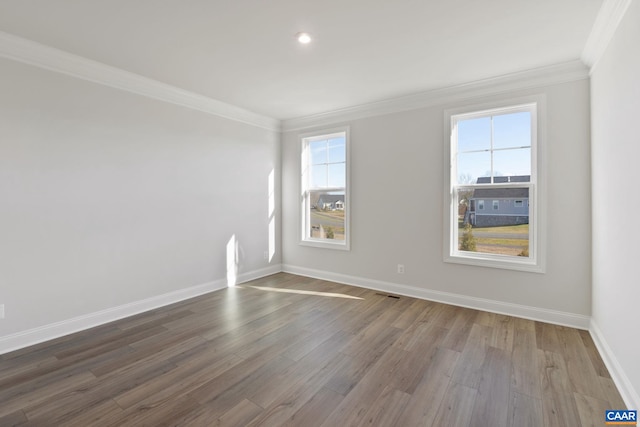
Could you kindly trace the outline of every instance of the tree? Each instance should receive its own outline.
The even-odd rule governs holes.
[[[462,190],[458,190],[458,203],[466,207],[465,212],[469,207],[469,203],[470,199],[473,195],[473,190],[467,189]],[[458,184],[473,184],[475,180],[471,174],[468,173],[459,175],[458,180]]]
[[[470,173],[465,173],[467,174],[460,174],[458,178],[458,183],[461,184],[474,184],[475,179],[473,177]]]
[[[334,239],[334,232],[333,227],[329,226],[326,226],[324,229],[325,234],[325,238],[330,239]]]
[[[460,245],[459,250],[468,251],[476,251],[476,238],[473,236],[471,224],[467,223],[464,227],[464,231]]]

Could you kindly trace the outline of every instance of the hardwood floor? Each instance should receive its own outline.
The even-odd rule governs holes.
[[[0,356],[0,426],[212,426],[493,426],[602,426],[605,409],[621,409],[625,406],[593,344],[589,332],[405,297],[395,298],[374,291],[281,273],[88,330],[66,337]]]

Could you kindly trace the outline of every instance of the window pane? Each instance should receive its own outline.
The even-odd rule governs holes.
[[[462,251],[492,254],[529,257],[528,249],[529,245],[529,187],[519,187],[517,188],[490,188],[474,189],[470,195],[468,190],[459,190],[458,197],[461,206],[458,211],[458,249]],[[489,210],[484,204],[487,199],[491,199],[491,207]]]
[[[319,141],[314,141],[309,143],[311,158],[311,164],[320,164],[327,163],[327,140],[321,140]]]
[[[345,232],[345,192],[310,191],[310,228],[309,230],[311,238],[329,239],[338,240],[344,240]]]
[[[531,175],[531,148],[525,148],[523,149],[514,149],[494,151],[494,174],[497,176],[516,176]]]
[[[328,145],[328,162],[333,163],[346,162],[345,137],[340,137],[338,138],[334,138],[329,140]]]
[[[476,153],[462,153],[457,155],[457,163],[458,183],[473,184],[477,183],[477,179],[480,177],[486,177],[490,176],[491,170],[491,152],[478,152]]]
[[[518,147],[531,146],[531,116],[530,112],[518,112],[518,113],[499,115],[493,117],[493,130],[494,134],[493,141],[493,145],[494,149],[513,147]]]
[[[485,117],[476,119],[462,120],[457,123],[458,152],[460,152],[490,149],[491,141],[491,122],[490,117]]]
[[[327,178],[327,164],[323,165],[315,165],[311,166],[311,177],[310,188],[326,188],[328,183]]]
[[[345,177],[345,163],[339,163],[337,164],[328,164],[328,171],[329,175],[328,180],[328,187],[345,187],[346,180]]]

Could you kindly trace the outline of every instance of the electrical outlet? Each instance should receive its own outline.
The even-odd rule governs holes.
[[[405,272],[405,266],[402,264],[398,264],[397,267],[397,273],[400,274],[404,274]]]
[[[3,319],[5,317],[5,313],[4,304],[0,304],[0,319]]]

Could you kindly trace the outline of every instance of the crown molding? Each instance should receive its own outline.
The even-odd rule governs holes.
[[[383,115],[446,104],[500,93],[541,87],[589,78],[589,70],[579,59],[568,62],[509,74],[458,85],[437,89],[406,96],[346,108],[324,113],[286,120],[282,120],[282,131],[296,131],[370,117]]]
[[[604,0],[595,21],[582,53],[581,58],[586,65],[591,68],[595,67],[598,61],[602,56],[625,14],[632,0]]]
[[[54,48],[4,32],[0,32],[0,56],[9,59],[92,82],[203,112],[223,118],[273,131],[280,131],[280,120],[258,114],[233,105],[229,104],[152,79]]]

